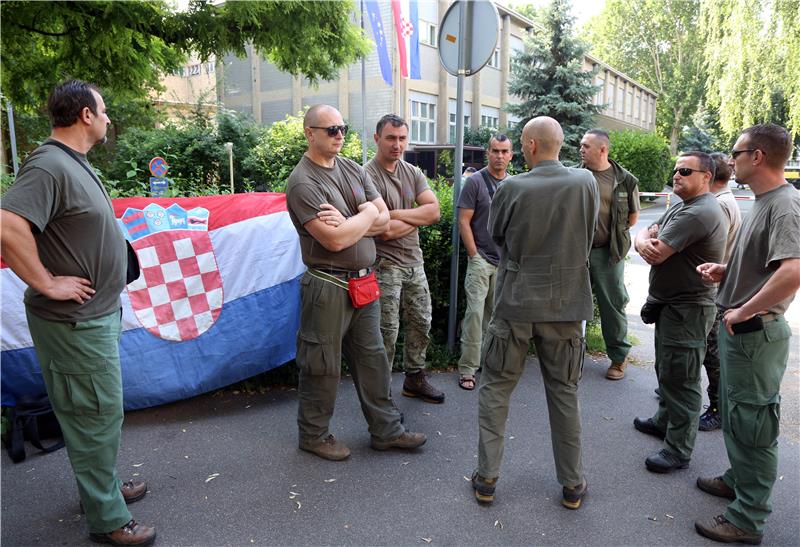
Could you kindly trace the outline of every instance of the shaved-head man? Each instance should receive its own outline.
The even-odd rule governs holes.
[[[380,330],[380,309],[378,285],[372,267],[377,257],[373,237],[386,232],[390,213],[366,170],[354,162],[339,156],[348,128],[338,110],[329,105],[315,105],[308,110],[304,119],[304,132],[309,147],[289,177],[286,191],[288,212],[300,238],[302,258],[308,269],[301,281],[301,317],[297,343],[299,447],[324,459],[343,460],[349,456],[350,450],[330,433],[329,424],[333,413],[340,376],[341,356],[345,357],[353,373],[353,378],[371,436],[371,446],[378,451],[393,448],[417,448],[426,442],[425,435],[404,431],[399,411],[392,400],[390,390],[391,373]]]
[[[597,300],[602,332],[608,357],[611,362],[606,372],[606,379],[619,380],[623,378],[626,360],[631,345],[627,338],[628,321],[625,309],[629,299],[624,283],[624,268],[625,258],[631,246],[630,227],[636,223],[640,209],[637,179],[620,165],[609,158],[610,144],[609,134],[604,129],[591,129],[582,137],[580,148],[582,163],[578,166],[589,170],[597,181],[600,194],[600,209],[590,255],[590,273],[592,288]]]
[[[479,396],[479,441],[478,468],[471,477],[476,499],[485,504],[493,501],[504,449],[503,444],[510,397],[523,371],[530,342],[534,343],[545,386],[557,478],[562,487],[562,506],[578,510],[587,489],[581,462],[581,428],[577,389],[583,363],[585,322],[592,318],[592,297],[587,263],[599,206],[597,183],[587,170],[564,167],[557,159],[564,139],[562,127],[551,117],[538,117],[529,121],[523,129],[521,147],[530,172],[508,178],[494,196],[489,219],[489,233],[500,249],[495,295],[495,306],[484,344]],[[512,479],[527,479],[527,469],[511,470]]]

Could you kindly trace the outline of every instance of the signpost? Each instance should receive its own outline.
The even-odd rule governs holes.
[[[440,62],[447,72],[457,77],[456,143],[455,148],[453,187],[453,227],[452,231],[453,251],[451,258],[450,289],[450,300],[448,323],[448,348],[452,353],[455,349],[455,338],[457,315],[459,245],[458,211],[457,204],[459,198],[463,168],[464,129],[463,125],[464,91],[464,78],[479,71],[487,64],[495,50],[499,34],[499,18],[496,8],[492,2],[481,0],[456,0],[447,11],[441,23],[438,38]]]
[[[149,163],[149,170],[153,176],[149,178],[151,195],[154,197],[162,197],[166,192],[169,186],[170,180],[164,177],[168,171],[168,167],[164,158],[156,156]]]

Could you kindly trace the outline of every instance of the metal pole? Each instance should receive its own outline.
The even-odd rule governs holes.
[[[11,101],[7,101],[7,111],[9,134],[10,143],[14,175],[16,176],[19,170],[18,157],[16,142],[13,108]]]
[[[234,183],[234,177],[233,154],[233,142],[226,142],[225,147],[228,152],[229,158],[229,170],[230,182],[231,194],[235,194]]]
[[[367,161],[367,124],[366,101],[366,86],[365,63],[365,59],[361,58],[361,98],[362,120],[362,165],[366,165]],[[365,28],[364,19],[364,0],[361,0],[360,4],[361,16],[361,28],[363,33]]]
[[[463,153],[464,129],[463,124],[464,82],[468,60],[467,41],[468,18],[471,18],[473,9],[471,2],[460,2],[459,13],[460,34],[459,41],[457,90],[456,135],[453,186],[453,205],[452,250],[451,259],[449,310],[448,325],[448,349],[451,353],[455,353],[458,293],[458,274],[460,246],[457,205],[460,193],[461,181],[463,170]]]

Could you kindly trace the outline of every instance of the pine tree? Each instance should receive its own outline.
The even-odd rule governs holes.
[[[578,161],[580,140],[587,129],[592,128],[594,116],[599,112],[599,107],[594,104],[594,96],[599,87],[593,84],[594,72],[583,71],[582,65],[587,46],[575,37],[573,25],[575,19],[569,14],[570,0],[552,0],[542,15],[543,31],[532,30],[524,52],[519,53],[512,59],[509,92],[521,100],[519,104],[508,105],[507,110],[521,119],[512,132],[517,153],[514,158],[522,165],[524,161],[519,148],[521,130],[531,118],[544,115],[556,119],[563,128],[565,139],[561,154],[561,160]]]

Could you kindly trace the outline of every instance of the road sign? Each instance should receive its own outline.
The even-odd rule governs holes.
[[[150,188],[152,197],[163,197],[169,187],[171,180],[166,178],[156,177],[150,177],[149,181],[150,183]]]
[[[468,76],[480,70],[490,59],[495,50],[499,34],[499,19],[497,10],[493,2],[481,0],[472,1],[458,0],[452,4],[446,13],[441,24],[438,39],[440,60],[446,71],[455,76],[459,75],[459,68],[464,69],[464,74]],[[460,42],[463,37],[466,43],[463,65],[459,67],[459,52]],[[464,12],[466,19],[465,27],[461,26],[461,3],[465,6]],[[462,35],[462,27],[466,32]]]
[[[153,176],[159,178],[164,177],[168,171],[168,167],[166,162],[164,158],[160,157],[154,157],[149,163],[149,169]]]

